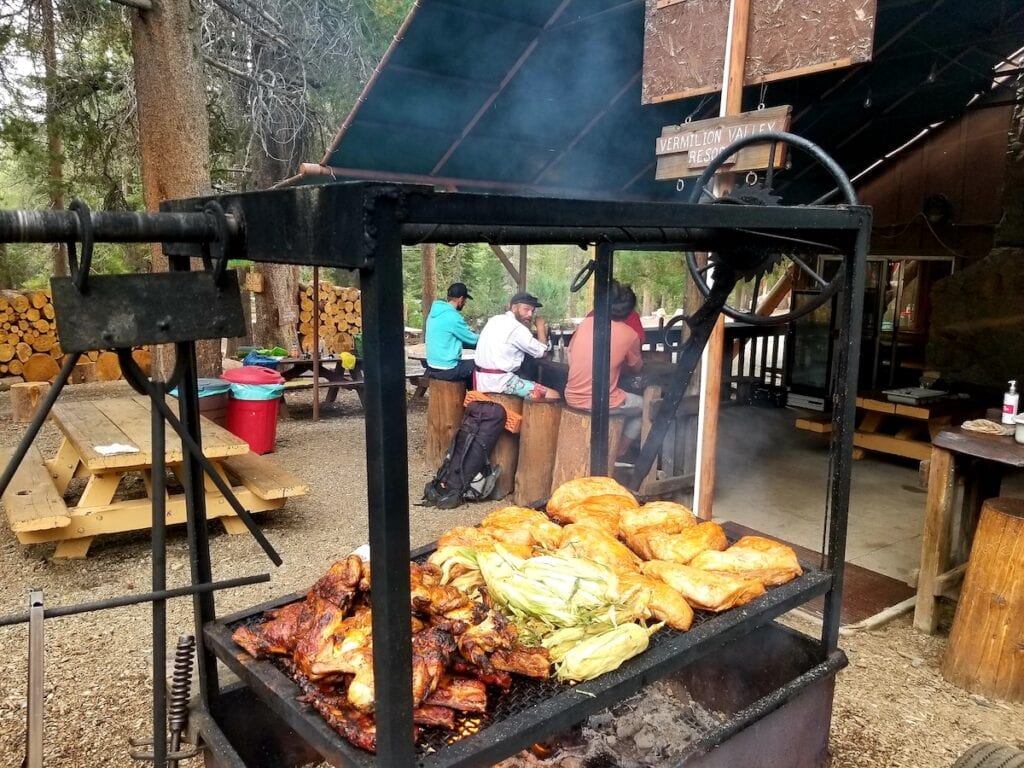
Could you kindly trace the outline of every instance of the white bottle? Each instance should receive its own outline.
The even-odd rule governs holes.
[[[1016,380],[1009,381],[1009,390],[1004,394],[1001,420],[1003,424],[1012,425],[1017,414],[1019,403],[1019,394],[1016,387]]]

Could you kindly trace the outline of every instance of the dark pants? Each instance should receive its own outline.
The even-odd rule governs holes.
[[[426,377],[447,381],[462,381],[466,386],[468,390],[472,388],[472,377],[474,369],[474,363],[470,360],[461,360],[454,368],[448,369],[438,369],[426,366]]]

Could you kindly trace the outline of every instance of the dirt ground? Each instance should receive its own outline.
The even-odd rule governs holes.
[[[881,766],[889,768],[937,768],[951,765],[968,746],[988,739],[1024,747],[1024,705],[990,701],[947,684],[939,673],[951,612],[947,610],[943,631],[932,638],[913,631],[907,616],[882,628],[841,638],[851,664],[838,678],[831,742],[834,768]],[[228,536],[216,521],[210,524],[215,579],[271,572],[272,582],[218,593],[217,610],[222,615],[307,587],[330,563],[366,541],[365,455],[362,410],[355,395],[346,391],[335,405],[324,406],[320,423],[310,421],[311,396],[307,393],[290,396],[293,419],[280,423],[274,459],[309,482],[310,494],[260,518],[264,530],[285,561],[276,570],[248,535]],[[128,737],[148,736],[151,688],[150,657],[152,645],[149,607],[142,605],[46,621],[46,764],[66,768],[134,765],[127,752]],[[148,538],[144,533],[114,535],[96,539],[86,560],[54,560],[52,545],[20,545],[5,523],[0,524],[0,615],[24,612],[28,587],[42,588],[48,607],[148,591],[150,576]],[[20,766],[24,749],[27,667],[27,625],[0,628],[4,652],[0,658],[0,768]],[[412,545],[427,544],[452,525],[476,523],[496,502],[445,511],[412,506]],[[423,462],[425,401],[415,400],[409,406],[409,489],[414,502],[434,469]],[[172,587],[188,582],[188,559],[183,525],[170,531],[168,539],[168,580]],[[193,632],[190,600],[178,598],[169,604],[168,635],[171,648],[179,634]],[[63,397],[88,398],[130,393],[123,383],[80,385],[67,391]],[[24,430],[10,422],[7,393],[0,394],[0,447],[13,446]],[[57,429],[47,424],[36,443],[45,455],[57,448]]]

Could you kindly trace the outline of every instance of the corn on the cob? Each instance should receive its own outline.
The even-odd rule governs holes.
[[[562,680],[589,680],[619,667],[622,663],[647,649],[650,635],[663,625],[658,624],[648,628],[636,623],[628,623],[619,625],[600,634],[580,640],[562,655],[562,660],[557,666],[556,676]]]

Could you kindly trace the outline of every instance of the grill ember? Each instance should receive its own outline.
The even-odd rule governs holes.
[[[261,624],[239,626],[231,638],[255,658],[273,658],[303,690],[303,700],[315,708],[332,728],[357,747],[373,752],[376,746],[370,598],[370,565],[355,554],[334,564],[309,591],[305,599],[268,613]],[[410,562],[412,627],[414,723],[427,727],[456,729],[456,712],[483,713],[488,708],[487,686],[508,690],[512,683],[511,673],[544,680],[550,675],[550,658],[545,648],[520,645],[516,628],[499,612],[471,599],[458,588],[442,585],[439,568]]]

